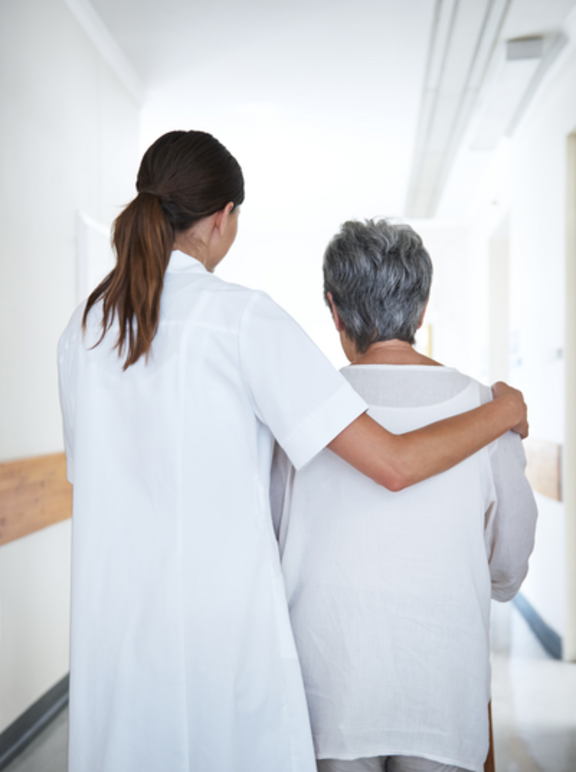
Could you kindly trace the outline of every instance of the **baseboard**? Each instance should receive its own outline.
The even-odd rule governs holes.
[[[512,600],[513,604],[523,616],[534,634],[548,654],[555,659],[562,659],[562,639],[542,618],[525,596],[520,593]]]
[[[0,734],[0,771],[5,769],[57,715],[68,704],[69,680],[68,674],[40,698]]]

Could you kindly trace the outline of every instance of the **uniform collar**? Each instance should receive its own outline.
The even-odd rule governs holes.
[[[195,258],[179,250],[174,250],[171,254],[168,266],[166,271],[171,273],[178,272],[198,272],[207,273],[207,270],[201,262]]]

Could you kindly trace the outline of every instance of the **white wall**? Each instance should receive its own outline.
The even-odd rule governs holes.
[[[63,447],[57,391],[56,342],[76,303],[75,233],[77,209],[108,224],[131,197],[138,159],[139,108],[89,40],[62,0],[7,0],[0,4],[0,101],[3,118],[0,128],[0,392],[0,461],[60,451]],[[0,548],[0,731],[63,676],[68,670],[68,631],[70,522],[58,524]]]
[[[11,0],[0,5],[0,91],[4,119],[0,128],[0,164],[2,171],[0,194],[0,223],[2,255],[2,281],[0,285],[0,345],[2,353],[2,375],[0,389],[0,460],[56,451],[62,447],[54,346],[75,304],[75,210],[80,209],[107,223],[133,195],[133,181],[137,166],[138,108],[104,63],[61,0]]]
[[[515,136],[510,243],[511,275],[511,326],[518,331],[521,363],[515,377],[525,392],[529,404],[532,435],[536,438],[565,444],[565,401],[574,398],[574,394],[566,394],[564,385],[565,301],[567,136],[576,128],[576,53],[574,53],[539,97]],[[566,594],[564,505],[541,497],[539,501],[540,515],[537,544],[524,592],[546,621],[562,635],[566,633]]]
[[[508,145],[503,172],[505,184],[495,178],[486,185],[470,218],[472,247],[479,276],[489,276],[490,246],[499,235],[497,218],[489,211],[496,203],[504,216],[508,213],[510,358],[508,363],[510,382],[523,390],[528,403],[532,437],[561,444],[565,443],[565,403],[575,395],[565,393],[564,343],[565,339],[566,179],[566,157],[567,137],[576,127],[576,53],[572,46],[572,53],[567,55],[543,85]],[[523,587],[523,592],[548,624],[565,636],[567,613],[565,543],[565,505],[538,495],[540,514],[535,551],[531,560],[530,573]],[[486,327],[488,316],[488,293],[485,294],[482,326]]]
[[[68,642],[70,582],[70,543],[71,521],[65,521],[0,547],[0,732],[69,671],[69,647]]]

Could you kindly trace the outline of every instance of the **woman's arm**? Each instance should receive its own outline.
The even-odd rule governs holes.
[[[469,412],[446,419],[415,431],[400,435],[393,435],[365,414],[356,419],[328,445],[330,449],[365,475],[392,491],[397,491],[445,471],[481,449],[512,428],[524,438],[528,434],[527,411],[521,392],[499,382],[494,388],[495,400]]]

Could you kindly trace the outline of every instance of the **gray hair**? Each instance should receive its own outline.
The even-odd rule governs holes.
[[[419,235],[407,224],[393,224],[384,219],[345,222],[329,244],[324,255],[324,298],[330,293],[343,323],[346,333],[354,342],[359,352],[364,353],[373,342],[397,339],[413,344],[420,320],[430,293],[433,269],[431,260]]]

